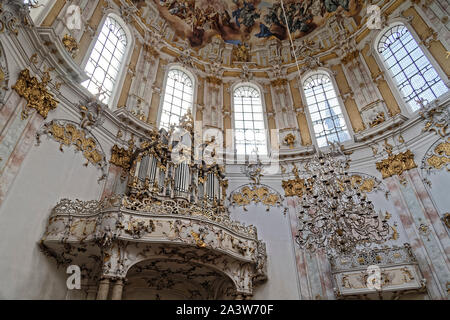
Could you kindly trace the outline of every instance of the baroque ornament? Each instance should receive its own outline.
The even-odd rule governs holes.
[[[295,140],[296,142],[296,137],[291,133],[290,133],[284,137],[284,143],[290,147],[290,149],[292,149],[294,148]]]
[[[439,170],[446,166],[448,172],[449,170],[448,165],[450,162],[450,142],[443,142],[434,148],[434,150],[433,155],[429,157],[426,161],[429,166],[435,169]]]
[[[122,168],[126,173],[130,170],[132,163],[132,157],[134,146],[134,141],[132,137],[129,141],[128,149],[122,148],[121,148],[116,145],[113,146],[111,152],[111,156],[110,163]]]
[[[282,206],[282,202],[283,200],[282,196],[275,191],[272,191],[270,187],[262,185],[246,185],[241,187],[232,193],[229,198],[231,206],[242,206],[245,212],[247,210],[246,206],[250,205],[252,202],[256,204],[261,203],[266,206],[266,211],[270,211],[270,207],[278,207]]]
[[[414,161],[414,154],[409,150],[405,151],[407,152],[400,153],[396,155],[391,154],[388,158],[376,163],[377,170],[381,172],[383,179],[385,179],[396,175],[400,176],[404,172],[412,169],[417,167]]]
[[[50,75],[48,71],[45,72],[40,83],[36,77],[31,77],[28,68],[20,72],[19,77],[16,83],[12,88],[22,97],[26,99],[27,104],[22,113],[22,119],[27,119],[29,115],[27,108],[34,109],[45,119],[47,118],[49,111],[56,109],[58,101],[55,100],[52,94],[48,92],[47,85],[50,81]]]
[[[379,112],[370,123],[369,126],[372,128],[384,122],[385,122],[386,118],[385,117],[385,113],[383,112]]]
[[[448,109],[448,105],[444,105],[438,106],[439,105],[431,106],[425,106],[423,100],[418,100],[417,102],[421,107],[420,115],[425,121],[425,125],[422,132],[433,132],[438,135],[442,138],[445,138],[448,134],[447,130],[450,119],[450,114]]]
[[[65,34],[63,38],[62,37],[62,42],[67,51],[71,54],[74,55],[77,53],[78,49],[78,44],[75,38],[68,34]]]
[[[100,179],[101,180],[106,177],[106,171],[107,163],[103,152],[97,140],[86,131],[80,128],[76,124],[66,120],[53,120],[48,123],[44,124],[43,128],[36,133],[37,144],[40,144],[40,138],[43,134],[50,136],[55,140],[60,143],[60,151],[63,152],[63,146],[69,146],[73,145],[77,151],[81,151],[84,157],[88,161],[83,165],[86,166],[90,163],[102,170],[103,174]]]

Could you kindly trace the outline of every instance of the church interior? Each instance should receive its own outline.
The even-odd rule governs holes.
[[[450,1],[442,0],[0,0],[0,299],[23,300],[447,300],[450,296],[450,137],[448,129],[450,114]]]

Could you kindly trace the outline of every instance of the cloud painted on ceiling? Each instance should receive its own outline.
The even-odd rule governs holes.
[[[180,38],[188,39],[192,47],[201,47],[210,42],[213,37],[219,34],[225,42],[234,44],[251,43],[257,43],[272,36],[282,40],[288,39],[287,24],[293,37],[298,38],[307,34],[324,24],[327,18],[336,12],[342,12],[344,16],[353,16],[358,14],[361,8],[358,0],[284,0],[284,8],[286,13],[287,23],[280,1],[269,0],[152,0],[163,18],[167,20]]]

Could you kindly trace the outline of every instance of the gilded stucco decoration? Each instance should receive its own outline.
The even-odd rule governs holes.
[[[87,103],[79,104],[78,107],[81,118],[80,121],[80,125],[82,129],[97,127],[103,124],[104,120],[102,116],[104,111],[103,107],[98,103],[96,99],[90,99]]]
[[[78,49],[78,44],[75,38],[68,34],[65,34],[61,40],[64,46],[69,53],[73,56],[75,56],[79,48]]]
[[[422,110],[420,112],[421,117],[425,120],[425,125],[422,132],[432,132],[438,135],[442,138],[445,138],[448,134],[447,130],[450,119],[450,116],[447,105],[435,106],[424,106],[424,100],[418,100],[417,103],[422,106]]]
[[[377,113],[373,120],[369,123],[369,126],[372,128],[380,124],[385,122],[386,119],[385,114],[384,112],[380,112],[378,113]]]
[[[283,142],[291,148],[289,149],[293,149],[295,144],[296,138],[292,133],[287,134],[284,138],[283,141]]]
[[[281,207],[284,199],[279,193],[273,190],[269,187],[264,185],[245,185],[232,192],[229,198],[230,204],[233,206],[238,206],[243,207],[244,211],[248,211],[246,207],[253,203],[256,204],[262,203],[266,207],[266,211],[269,211],[271,207]]]
[[[98,141],[93,137],[89,131],[83,129],[73,122],[66,120],[53,120],[45,124],[36,134],[37,144],[39,145],[41,141],[40,138],[43,134],[51,137],[56,141],[60,143],[60,151],[63,152],[63,146],[74,146],[76,151],[80,151],[87,162],[83,165],[87,167],[89,163],[102,170],[102,175],[99,180],[103,180],[106,176],[106,172],[107,164],[105,156]]]
[[[450,139],[445,140],[439,139],[429,148],[424,157],[422,161],[421,168],[427,175],[434,171],[438,171],[444,168],[448,171],[450,171],[449,165],[450,163]]]
[[[450,229],[450,213],[445,213],[443,217],[442,218],[443,221],[446,226],[446,227]]]
[[[134,148],[134,140],[132,137],[128,142],[128,148],[126,149],[120,147],[116,145],[112,146],[110,163],[122,168],[126,173],[130,170],[132,163],[132,156]]]
[[[28,7],[34,7],[37,5],[35,0],[28,3],[17,1],[9,1],[0,3],[0,33],[8,31],[18,36],[19,30],[19,25],[29,26],[30,24],[27,17]]]
[[[19,77],[16,83],[12,88],[22,97],[26,99],[27,103],[22,112],[22,119],[27,119],[29,115],[28,109],[34,109],[45,119],[47,118],[49,111],[56,109],[58,102],[50,92],[48,91],[47,86],[51,80],[49,71],[44,72],[41,83],[36,77],[31,77],[29,69],[25,69],[19,73]]]
[[[404,172],[412,169],[418,167],[414,161],[414,155],[409,149],[405,152],[394,155],[395,154],[391,154],[388,158],[376,163],[376,167],[378,171],[382,173],[382,178],[385,179],[394,176],[400,176]]]

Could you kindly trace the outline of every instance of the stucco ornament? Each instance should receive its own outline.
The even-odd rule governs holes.
[[[41,141],[41,136],[45,135],[52,138],[56,141],[60,143],[60,151],[63,152],[63,146],[73,146],[76,151],[80,151],[87,162],[83,165],[86,166],[90,163],[102,171],[102,175],[99,180],[100,181],[106,177],[106,171],[107,165],[105,156],[98,141],[87,131],[82,128],[77,124],[71,121],[65,120],[53,120],[45,124],[36,134],[37,145],[39,145]]]
[[[394,155],[390,155],[388,158],[376,163],[377,170],[381,172],[383,179],[385,179],[395,175],[400,176],[404,172],[412,169],[417,167],[414,161],[414,155],[409,149],[405,152]]]
[[[22,97],[26,99],[27,103],[22,113],[22,119],[27,119],[29,115],[28,109],[34,109],[45,119],[46,119],[50,111],[56,109],[58,101],[54,97],[47,89],[47,85],[51,80],[49,71],[44,72],[41,83],[36,77],[31,77],[29,69],[25,69],[20,72],[19,77],[16,83],[12,88]]]

